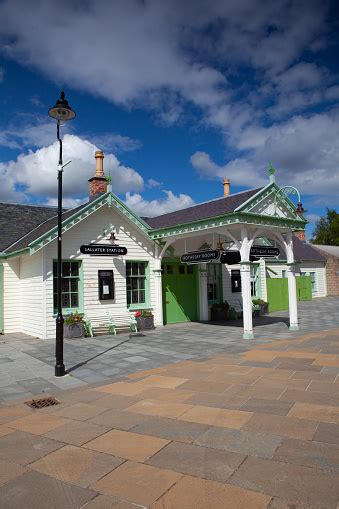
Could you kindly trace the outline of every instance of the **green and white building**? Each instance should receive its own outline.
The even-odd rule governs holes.
[[[317,273],[317,296],[327,295],[321,281],[326,280],[324,258],[301,260],[296,268],[294,231],[305,231],[306,218],[296,212],[295,206],[275,182],[274,169],[270,169],[269,181],[265,187],[227,195],[229,188],[226,181],[226,196],[171,213],[151,218],[141,218],[127,207],[114,193],[114,182],[108,182],[103,172],[103,152],[96,152],[96,172],[90,181],[90,197],[89,202],[63,213],[63,267],[62,298],[64,315],[77,310],[93,320],[105,317],[107,312],[113,316],[144,309],[153,310],[155,325],[194,320],[208,321],[210,317],[210,307],[215,303],[227,300],[231,306],[243,311],[244,338],[253,338],[252,311],[252,299],[254,295],[267,299],[266,277],[287,277],[290,329],[298,329],[296,272]],[[55,208],[1,203],[0,208],[0,223],[2,235],[0,241],[0,331],[4,333],[22,332],[36,337],[49,339],[55,337],[56,291],[57,216]],[[188,264],[180,263],[180,258],[184,253],[208,249],[240,253],[240,262],[235,265],[222,264],[219,260],[210,263]],[[279,246],[281,256],[268,262],[263,259],[252,262],[250,258],[251,246]],[[124,246],[128,253],[118,256],[106,256],[81,253],[80,246]],[[100,286],[100,274],[108,274],[112,282],[109,293],[103,295]]]

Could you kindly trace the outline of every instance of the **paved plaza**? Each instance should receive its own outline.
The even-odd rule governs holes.
[[[288,312],[278,312],[254,320],[255,340],[242,340],[242,321],[217,324],[185,323],[160,328],[135,335],[123,334],[74,340],[65,340],[64,358],[68,375],[62,378],[54,378],[55,346],[53,341],[42,340],[21,334],[0,335],[0,402],[20,398],[29,398],[42,393],[53,393],[59,390],[96,383],[103,383],[142,370],[155,368],[189,359],[200,359],[223,352],[238,353],[243,352],[258,344],[264,343],[273,339],[297,338],[305,333],[339,327],[339,298],[332,297],[299,303],[300,332],[288,332]]]
[[[133,362],[120,380],[114,378],[90,385],[83,381],[81,387],[60,391],[55,395],[60,404],[34,411],[21,400],[8,400],[0,405],[0,497],[2,509],[141,509],[337,509],[339,497],[339,329],[336,309],[338,298],[311,303],[310,308],[301,305],[301,332],[292,335],[278,322],[257,327],[257,341],[247,342],[240,340],[241,329],[230,328],[230,335],[223,326],[193,324],[188,327],[173,327],[132,339],[118,348],[127,363],[129,357],[145,357],[146,370],[137,372],[142,360]],[[36,342],[29,340],[31,358],[49,369],[54,362],[38,359]],[[321,313],[323,320],[323,331],[317,324]],[[47,345],[39,341],[47,356]],[[21,347],[12,349],[18,353],[25,351]],[[151,362],[162,366],[149,368]],[[150,343],[153,350],[144,349]],[[304,320],[308,314],[310,325]],[[156,359],[149,360],[155,352]]]

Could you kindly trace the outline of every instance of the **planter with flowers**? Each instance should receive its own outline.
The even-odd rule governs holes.
[[[65,315],[64,324],[64,338],[68,339],[83,338],[85,335],[85,322],[82,314],[76,311],[66,316]]]
[[[141,330],[154,329],[154,318],[153,314],[151,310],[142,310],[140,311],[136,311],[135,316],[138,330]]]

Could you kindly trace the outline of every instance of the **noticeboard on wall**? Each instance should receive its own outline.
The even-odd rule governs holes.
[[[99,300],[110,300],[114,299],[114,279],[113,270],[98,270],[98,286]]]

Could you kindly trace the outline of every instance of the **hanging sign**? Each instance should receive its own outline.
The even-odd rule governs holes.
[[[80,248],[80,253],[98,256],[119,256],[127,254],[127,248],[122,246],[112,245],[90,244],[92,245],[82,245]]]
[[[225,251],[221,253],[220,257],[220,261],[222,264],[226,264],[230,265],[239,264],[241,260],[240,252],[238,251]]]
[[[261,258],[262,257],[274,257],[279,256],[280,252],[279,248],[274,247],[262,246],[253,246],[250,251],[250,255]]]
[[[205,263],[213,260],[217,260],[219,257],[219,252],[216,250],[205,250],[203,251],[195,251],[183,254],[181,257],[181,263]]]

